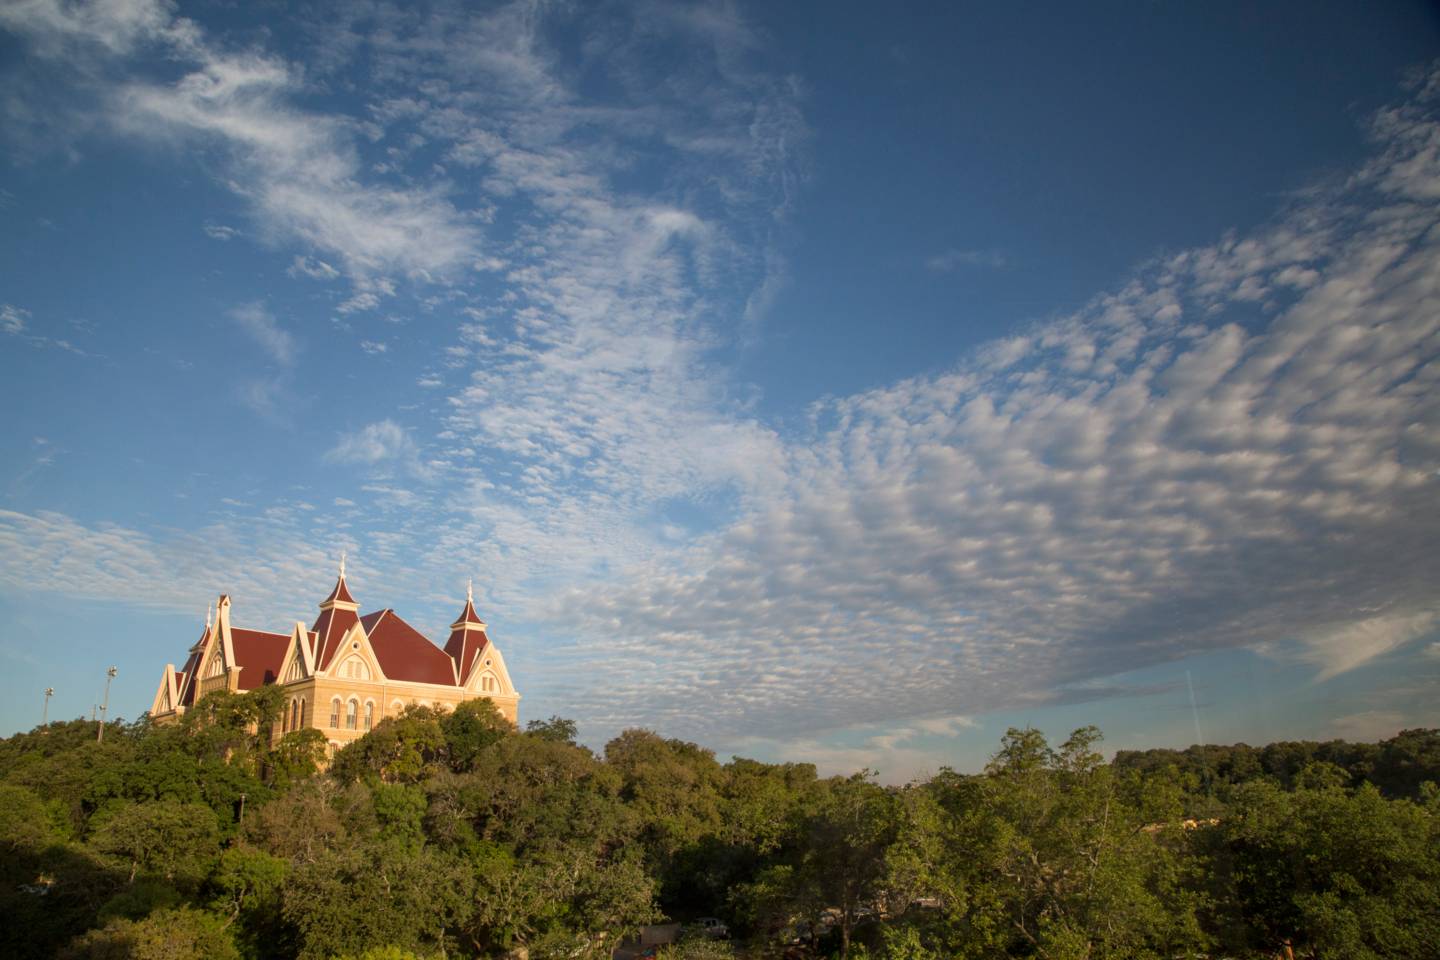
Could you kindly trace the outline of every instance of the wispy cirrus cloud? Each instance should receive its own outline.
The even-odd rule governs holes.
[[[11,336],[38,348],[53,347],[81,356],[94,356],[65,338],[52,337],[32,332],[30,322],[33,316],[30,310],[7,303],[0,304],[0,334]],[[80,329],[86,329],[82,324]]]
[[[259,301],[241,305],[231,310],[229,316],[245,334],[263,349],[273,361],[283,367],[294,366],[300,347],[292,333],[281,328],[272,313]]]
[[[336,258],[361,283],[391,274],[438,279],[464,269],[479,250],[479,233],[474,222],[447,200],[444,183],[421,186],[386,183],[366,176],[355,142],[357,124],[348,118],[306,110],[295,104],[304,87],[300,71],[280,58],[252,50],[232,51],[213,44],[195,22],[176,15],[173,5],[158,0],[76,3],[35,0],[4,8],[0,25],[27,38],[40,58],[86,65],[81,74],[95,80],[94,94],[104,102],[100,114],[112,128],[144,140],[200,141],[216,148],[225,162],[223,183],[249,202],[260,230],[275,241],[300,242]],[[120,72],[116,63],[144,48],[162,48],[189,72],[171,83]],[[114,84],[112,73],[126,78]]]
[[[25,331],[27,322],[30,315],[29,311],[11,304],[0,304],[0,332],[10,335],[20,335]]]

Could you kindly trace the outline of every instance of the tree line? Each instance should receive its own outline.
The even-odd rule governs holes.
[[[717,760],[709,749],[642,730],[627,730],[597,754],[577,743],[575,723],[556,717],[515,730],[483,699],[444,713],[421,707],[385,721],[325,763],[324,736],[310,729],[271,738],[282,695],[273,689],[209,696],[174,725],[112,723],[96,744],[94,722],[55,723],[0,741],[0,946],[6,956],[120,960],[466,957],[599,960],[648,923],[715,914],[730,924],[732,941],[687,940],[661,951],[678,960],[730,957],[937,958],[1420,958],[1440,956],[1440,730],[1410,730],[1378,745],[1338,741],[1123,752],[1106,762],[1094,727],[1053,746],[1035,729],[1010,729],[980,775],[949,770],[901,787],[880,786],[869,772],[822,779],[812,765]]]

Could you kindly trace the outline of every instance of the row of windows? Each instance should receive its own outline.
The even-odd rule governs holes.
[[[360,701],[354,697],[344,702],[339,696],[331,700],[329,727],[333,729],[341,729],[342,712],[344,717],[344,728],[351,730],[361,729],[368,731],[373,729],[375,705],[373,701],[365,701],[363,707],[363,727],[360,726],[362,714]],[[282,732],[303,729],[309,717],[306,701],[304,697],[291,700],[288,710],[282,712]],[[392,702],[392,711],[398,715],[405,707],[404,701],[397,699]],[[451,705],[437,702],[428,705],[436,708],[449,709]],[[497,689],[485,685],[482,681],[482,687],[486,689]],[[410,704],[415,705],[416,701],[412,700]]]
[[[345,729],[356,730],[360,706],[358,701],[352,698],[344,704],[345,714]],[[342,708],[342,702],[339,697],[332,699],[329,727],[334,728],[339,728]],[[374,703],[368,700],[364,705],[364,730],[368,731],[372,728],[374,720]]]
[[[307,717],[305,698],[299,698],[291,701],[288,713],[282,713],[282,730],[286,731],[303,729]]]

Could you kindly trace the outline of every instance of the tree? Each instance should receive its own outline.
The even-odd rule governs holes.
[[[182,906],[158,910],[141,920],[114,919],[101,928],[82,935],[59,954],[60,960],[240,960],[240,956],[229,933],[219,919],[206,912]]]
[[[330,768],[331,775],[345,782],[371,776],[387,782],[417,783],[441,768],[447,739],[441,725],[441,714],[432,708],[421,706],[409,706],[399,716],[382,719],[372,730],[337,753]]]
[[[358,954],[375,945],[389,945],[422,952],[436,947],[443,953],[451,928],[462,926],[473,907],[473,875],[468,865],[430,846],[417,850],[377,837],[323,852],[312,862],[296,865],[287,876],[282,895],[282,916],[297,929],[302,960],[318,960],[338,954]]]
[[[488,747],[513,733],[513,728],[488,697],[462,702],[451,712],[441,717],[440,724],[451,768],[458,772],[468,770]]]
[[[206,873],[218,850],[219,829],[213,810],[201,804],[162,800],[149,803],[127,805],[115,812],[95,832],[89,844],[98,852],[122,865],[128,870],[128,881],[132,883],[143,869],[180,886],[196,886]]]
[[[527,735],[557,742],[575,744],[578,733],[578,727],[575,721],[552,715],[548,720],[532,720],[527,723],[525,731]]]
[[[1440,940],[1440,834],[1432,812],[1408,800],[1387,800],[1369,783],[1351,793],[1332,785],[1286,793],[1274,785],[1259,782],[1247,785],[1235,798],[1233,810],[1219,825],[1233,861],[1234,883],[1244,916],[1253,926],[1254,946],[1268,950],[1287,940],[1316,950],[1320,955],[1361,958],[1425,957]]]
[[[39,850],[58,840],[60,835],[52,818],[52,810],[30,790],[20,786],[0,783],[0,849],[12,853],[22,850]]]

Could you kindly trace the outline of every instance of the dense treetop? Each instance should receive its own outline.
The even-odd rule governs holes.
[[[1440,922],[1440,730],[1410,730],[1379,744],[1301,742],[1100,754],[1100,731],[1086,727],[1054,747],[1037,730],[1010,730],[980,775],[948,771],[902,787],[882,787],[867,773],[821,779],[812,765],[718,760],[704,747],[629,729],[597,754],[577,743],[575,723],[556,717],[514,730],[482,699],[445,713],[417,707],[379,725],[324,766],[324,741],[317,730],[268,737],[280,700],[268,689],[242,695],[212,695],[175,725],[111,724],[98,744],[93,722],[54,723],[0,742],[0,954],[25,957],[126,958],[532,957],[577,960],[606,957],[645,923],[717,915],[730,925],[729,944],[688,937],[666,951],[677,957],[1094,958],[1271,957],[1288,945],[1299,957],[1437,957]]]

